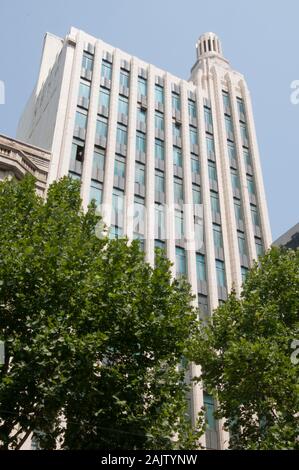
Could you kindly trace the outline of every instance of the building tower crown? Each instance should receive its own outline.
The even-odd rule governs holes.
[[[221,43],[218,37],[215,33],[211,32],[209,32],[200,36],[198,40],[196,45],[197,53],[197,59],[201,59],[203,56],[208,55],[213,55],[217,54],[222,56],[222,48]]]

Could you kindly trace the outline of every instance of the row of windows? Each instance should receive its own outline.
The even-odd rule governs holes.
[[[178,277],[187,274],[187,270],[186,253],[184,249],[180,247],[176,247],[176,271]],[[197,253],[196,256],[197,280],[206,282],[206,271],[205,258],[203,254]],[[225,265],[223,261],[216,259],[215,264],[216,262],[216,267],[217,285],[220,287],[226,287],[226,282]]]
[[[101,77],[111,82],[112,78],[112,64],[103,59],[101,69]],[[85,52],[82,61],[82,68],[88,72],[92,73],[93,69],[93,57]],[[120,87],[124,88],[129,89],[130,83],[130,73],[122,69],[121,68],[119,80],[120,82]],[[147,97],[147,81],[145,78],[138,76],[138,95],[142,97]],[[155,88],[155,102],[164,105],[164,88],[156,83]],[[172,92],[172,106],[174,110],[179,111],[181,110],[181,99],[179,93]],[[188,102],[189,115],[191,119],[196,119],[196,106],[195,102],[189,99]],[[83,94],[89,99],[90,93],[90,88],[88,92],[89,86],[85,85],[86,89],[83,91],[82,89]]]
[[[108,125],[108,118],[101,116],[97,118],[96,129],[96,133],[98,136],[107,137]],[[86,130],[87,126],[87,114],[81,110],[76,113],[75,127],[80,128]],[[118,110],[119,114],[128,115],[128,104],[126,98],[120,98]],[[156,113],[155,118],[155,125],[156,129],[164,131],[164,119],[162,115]],[[181,139],[181,128],[182,127],[173,122],[173,134],[174,138]],[[197,145],[198,141],[197,135],[197,131],[190,128],[190,143],[193,145]],[[138,150],[145,151],[145,135],[140,134],[145,134],[139,131],[138,135],[139,139],[143,139],[144,143],[139,147],[137,146]],[[140,109],[137,117],[139,122],[145,122],[146,113]],[[120,139],[117,143],[123,143],[127,141],[127,136]],[[102,100],[101,105],[106,106],[107,102]],[[122,128],[121,124],[117,125],[121,130]],[[162,147],[163,143],[158,143]],[[102,96],[106,96],[105,94]]]

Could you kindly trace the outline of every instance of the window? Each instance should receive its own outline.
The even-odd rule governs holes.
[[[110,228],[110,232],[109,235],[111,239],[118,239],[122,237],[123,232],[121,227],[118,227],[114,225],[113,224]]]
[[[223,248],[223,243],[221,226],[218,225],[213,223],[213,232],[214,244],[215,248],[219,249]]]
[[[113,188],[112,201],[112,209],[113,213],[114,225],[118,227],[122,227],[123,225],[123,221],[124,201],[124,195],[123,191],[119,190],[120,189]]]
[[[204,115],[205,119],[206,129],[208,129],[212,130],[213,125],[212,114],[210,109],[205,108],[204,111]]]
[[[164,102],[164,92],[162,87],[158,85],[156,85],[155,88],[155,99],[156,103],[160,103],[163,104]]]
[[[180,203],[183,199],[183,185],[182,181],[177,178],[174,178],[174,202],[176,203]]]
[[[210,162],[209,160],[208,165],[209,179],[217,182],[217,175],[216,166],[214,162]]]
[[[102,200],[102,186],[99,182],[91,180],[90,193],[90,203],[93,199],[95,202],[97,207],[101,204]]]
[[[251,159],[250,153],[249,150],[244,148],[243,151],[244,159],[246,164],[250,166],[252,164]]]
[[[194,223],[194,224],[195,246],[196,250],[200,250],[203,248],[204,244],[204,237],[203,222],[203,218],[202,216],[200,217],[196,217]]]
[[[199,174],[200,172],[200,166],[199,159],[191,156],[191,169],[192,173],[194,173]]]
[[[175,210],[175,236],[176,240],[183,240],[184,236],[184,222],[183,213],[180,211]]]
[[[70,171],[72,171],[78,174],[81,174],[82,170],[82,166],[84,158],[84,147],[81,142],[74,141],[72,145],[71,159],[70,164]]]
[[[228,93],[224,92],[223,93],[222,95],[223,99],[224,111],[227,112],[227,111],[230,112],[230,99]]]
[[[121,70],[120,75],[120,86],[127,88],[129,88],[129,73],[123,70]]]
[[[211,192],[210,196],[211,200],[211,209],[213,213],[220,213],[220,208],[219,197],[217,193],[212,191]]]
[[[236,160],[236,149],[234,143],[228,142],[228,152],[230,163],[234,162],[232,161],[235,160]]]
[[[173,147],[173,163],[177,166],[182,167],[182,153],[180,149],[176,147]]]
[[[146,153],[146,139],[145,134],[141,133],[142,132],[137,132],[136,137],[136,150],[143,153]]]
[[[258,256],[263,256],[264,254],[264,250],[262,240],[258,238],[255,238],[255,243],[257,256],[260,257]]]
[[[198,294],[198,306],[201,312],[202,315],[203,313],[203,316],[207,316],[208,314],[208,298],[206,295]]]
[[[247,184],[249,193],[253,195],[255,194],[255,188],[254,181],[252,176],[247,175]]]
[[[233,140],[233,126],[231,118],[227,116],[225,116],[225,123],[228,139]]]
[[[118,123],[117,129],[116,142],[121,145],[127,145],[127,129],[126,127],[119,124]]]
[[[72,179],[75,180],[81,181],[81,176],[78,174],[76,174],[71,171],[70,171],[68,176]]]
[[[135,173],[135,182],[142,185],[145,185],[145,166],[141,164],[137,163],[136,162]]]
[[[107,108],[107,109],[109,108],[110,98],[110,94],[109,90],[102,88],[100,88],[99,101],[99,106],[103,106]]]
[[[164,251],[165,251],[165,242],[157,239],[155,241],[155,248],[158,248]]]
[[[245,116],[245,110],[244,103],[242,99],[238,98],[237,101],[237,105],[239,113],[239,118],[243,120]]]
[[[165,240],[165,209],[163,205],[161,204],[155,204],[155,238],[161,240]]]
[[[184,248],[176,247],[176,268],[177,276],[185,275],[186,273],[186,256]]]
[[[144,235],[145,231],[145,211],[144,200],[141,198],[135,196],[134,203],[134,231],[136,234],[140,234]]]
[[[177,123],[173,123],[173,137],[176,138],[181,138],[181,126]]]
[[[258,210],[256,206],[252,204],[250,205],[251,209],[252,221],[255,226],[259,226],[260,224]]]
[[[159,160],[164,160],[165,155],[164,148],[164,142],[158,139],[156,139],[155,142],[155,158]]]
[[[114,169],[114,175],[118,177],[125,178],[125,161],[121,160],[117,157],[115,160]]]
[[[156,171],[155,174],[155,191],[162,193],[164,193],[165,189],[165,184],[164,175],[162,172]]]
[[[119,114],[123,114],[127,116],[128,116],[128,99],[124,97],[120,96],[118,102],[118,112]]]
[[[197,253],[196,254],[196,260],[197,276],[197,280],[200,281],[206,281],[206,274],[205,259],[204,255]]]
[[[102,77],[108,79],[106,80],[111,80],[112,76],[112,65],[108,62],[103,60],[102,62],[101,75]]]
[[[81,82],[79,88],[79,96],[80,98],[84,98],[88,100],[89,100],[90,96],[90,86],[86,84]]]
[[[139,242],[140,250],[144,252],[145,250],[145,245],[144,234],[139,234],[141,233],[134,232],[133,235],[133,239],[135,240],[139,240]]]
[[[242,281],[243,284],[245,282],[248,274],[248,269],[247,267],[243,267],[242,265],[241,269],[241,273]]]
[[[176,94],[172,93],[172,108],[177,111],[180,111],[181,107],[180,102],[180,96]]]
[[[241,201],[234,199],[234,203],[235,215],[237,221],[243,221],[243,214],[242,210]]]
[[[156,112],[155,115],[155,128],[160,130],[163,131],[164,129],[164,119],[162,114]]]
[[[238,242],[239,252],[240,256],[246,256],[247,254],[247,250],[245,238],[244,234],[240,232],[238,232]]]
[[[242,143],[243,146],[248,147],[248,135],[246,126],[243,124],[241,124],[240,127]]]
[[[137,110],[137,122],[147,123],[146,122],[146,110],[139,108]]]
[[[196,129],[194,129],[190,127],[190,144],[193,145],[197,145],[198,143],[197,133]]]
[[[147,81],[143,78],[139,77],[138,80],[138,93],[142,96],[146,96],[147,94]]]
[[[219,287],[226,287],[226,280],[225,269],[225,265],[223,261],[217,260],[216,261],[216,269],[217,279],[217,283]]]
[[[192,185],[193,204],[201,204],[201,197],[200,188],[198,186]]]
[[[215,406],[213,397],[204,392],[204,400],[205,416],[205,420],[207,425],[207,429],[215,431],[217,430],[217,426],[215,416],[214,417],[215,410]]]
[[[107,137],[108,126],[108,122],[107,119],[103,118],[99,118],[96,123],[96,135],[100,137]]]
[[[103,150],[95,150],[93,156],[93,160],[92,175],[92,179],[98,180],[99,171],[100,172],[104,170],[105,155]]]
[[[240,184],[238,174],[236,170],[232,169],[231,170],[231,175],[232,185],[234,189],[238,189],[240,188]]]
[[[84,69],[92,72],[93,68],[93,58],[85,54],[83,55],[82,64],[82,68],[84,68]]]
[[[196,119],[196,104],[192,101],[189,100],[188,103],[188,107],[189,117],[194,119],[195,117]]]
[[[76,114],[75,123],[75,127],[82,128],[82,129],[86,129],[87,123],[87,116],[84,114],[77,111]]]
[[[207,149],[207,154],[209,159],[212,155],[214,155],[215,151],[214,140],[212,137],[208,137],[207,135],[206,139]]]

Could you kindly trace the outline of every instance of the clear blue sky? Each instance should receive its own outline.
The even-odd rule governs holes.
[[[44,33],[48,31],[64,37],[71,25],[82,29],[109,43],[173,73],[181,78],[188,78],[190,69],[195,59],[195,43],[199,35],[208,31],[216,32],[221,40],[225,56],[229,59],[233,67],[245,75],[251,91],[272,229],[274,239],[299,221],[298,211],[299,171],[298,154],[299,106],[290,103],[290,83],[299,78],[299,29],[298,25],[299,5],[298,0],[241,0],[148,0],[0,0],[0,79],[6,83],[6,105],[0,105],[0,132],[14,136],[18,119],[37,77]]]

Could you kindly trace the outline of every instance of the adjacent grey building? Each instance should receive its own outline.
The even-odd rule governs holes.
[[[299,248],[299,223],[298,223],[281,236],[274,242],[273,243],[274,246],[280,246],[292,249],[296,249]]]

